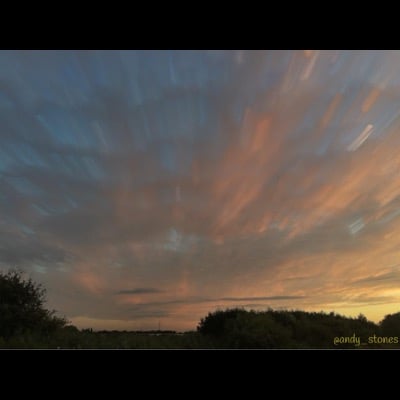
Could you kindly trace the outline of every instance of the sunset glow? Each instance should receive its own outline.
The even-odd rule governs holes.
[[[221,308],[325,310],[353,316],[361,313],[377,323],[388,313],[400,311],[400,51],[0,51],[0,268],[19,267],[46,286],[50,305],[80,328],[109,329],[157,329],[192,330],[206,313]]]

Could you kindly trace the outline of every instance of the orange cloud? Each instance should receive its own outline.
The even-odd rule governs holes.
[[[108,178],[82,182],[74,176],[65,181],[67,195],[76,199],[68,207],[62,194],[51,194],[47,200],[54,215],[19,200],[21,187],[15,182],[1,187],[16,215],[37,225],[32,248],[39,242],[45,246],[39,251],[27,251],[24,259],[46,262],[42,254],[50,248],[63,249],[62,256],[56,254],[63,269],[42,274],[55,290],[50,294],[55,307],[69,312],[80,325],[157,328],[160,317],[165,328],[193,329],[201,317],[216,307],[241,306],[262,308],[266,306],[370,313],[374,316],[394,308],[399,299],[397,271],[400,197],[400,158],[398,151],[397,77],[400,60],[398,53],[347,53],[324,51],[243,53],[238,61],[225,70],[221,82],[213,78],[214,69],[197,70],[197,64],[184,63],[182,81],[191,83],[167,89],[155,81],[149,95],[141,97],[138,83],[126,85],[135,88],[132,103],[127,108],[103,98],[96,99],[109,113],[100,112],[96,119],[102,142],[100,154],[92,150],[57,158],[65,174],[75,171],[74,166],[92,152]],[[50,193],[64,175],[44,178],[33,174],[30,169],[26,173],[38,187]],[[156,287],[163,292],[118,296],[114,293],[132,287]],[[9,230],[18,249],[25,249],[28,233],[20,233],[20,226]],[[212,66],[230,58],[224,52],[207,55]],[[5,261],[18,259],[13,243],[9,239]],[[180,85],[172,60],[167,69]],[[81,168],[82,176],[93,176],[93,170]],[[222,298],[254,299],[232,303]],[[121,99],[130,98],[124,91]]]

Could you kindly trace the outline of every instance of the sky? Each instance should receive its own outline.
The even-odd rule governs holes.
[[[334,312],[349,316],[363,315],[377,323],[387,314],[400,311],[400,51],[185,51],[0,51],[0,271],[18,267],[47,288],[48,307],[56,310],[79,328],[144,330],[157,329],[192,330],[209,311],[237,307],[259,310],[270,308]]]

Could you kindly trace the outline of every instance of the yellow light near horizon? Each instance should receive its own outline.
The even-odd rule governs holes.
[[[346,306],[336,307],[333,311],[339,314],[350,317],[356,317],[360,314],[362,314],[369,320],[373,322],[378,323],[382,321],[386,315],[396,313],[400,311],[399,303],[393,303],[391,304],[383,304],[356,306]]]

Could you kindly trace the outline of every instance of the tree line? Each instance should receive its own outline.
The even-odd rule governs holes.
[[[308,312],[296,310],[276,310],[270,309],[263,311],[247,310],[239,308],[213,311],[200,320],[196,330],[177,335],[174,331],[129,332],[125,331],[104,331],[96,332],[90,329],[81,330],[68,323],[67,319],[57,316],[55,311],[45,309],[46,289],[40,284],[36,283],[30,278],[24,278],[22,272],[13,270],[5,273],[0,272],[0,348],[185,348],[222,349],[318,348],[400,348],[400,313],[386,315],[379,324],[369,321],[361,314],[355,318],[346,317],[335,313],[315,312]]]

